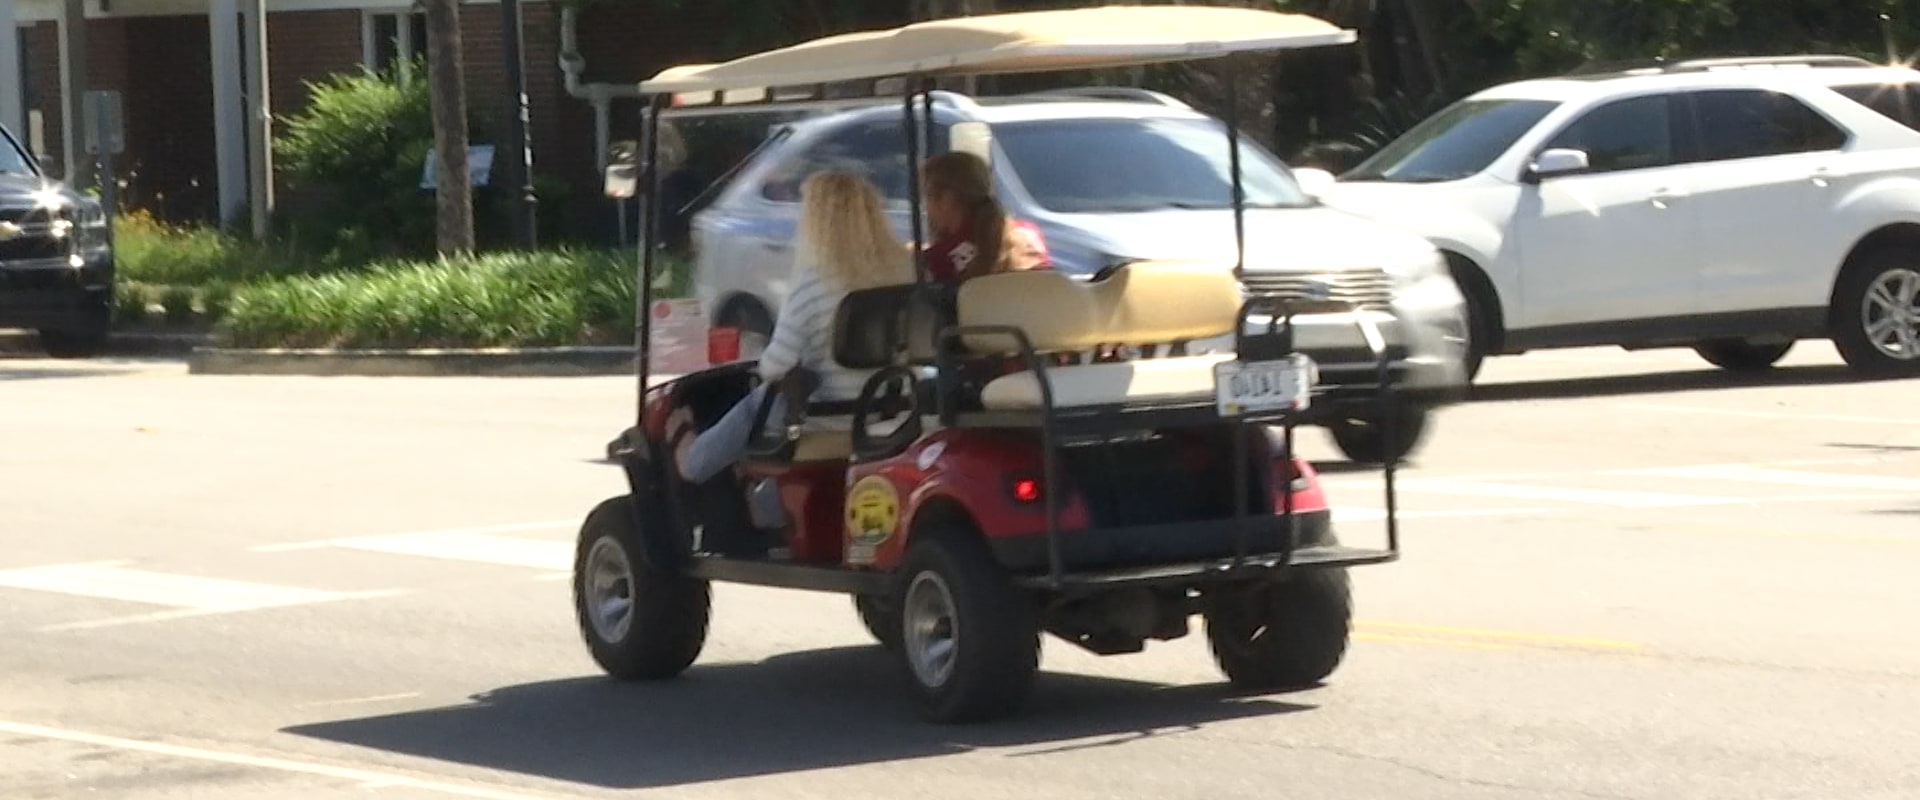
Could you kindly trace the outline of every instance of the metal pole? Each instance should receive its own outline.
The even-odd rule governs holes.
[[[1245,240],[1244,197],[1240,153],[1238,86],[1236,78],[1239,64],[1229,59],[1226,71],[1226,100],[1231,180],[1232,206],[1235,231],[1236,258],[1235,277],[1241,277],[1245,269]]]
[[[502,36],[508,82],[510,118],[507,154],[509,167],[506,177],[518,183],[511,221],[516,245],[526,249],[537,248],[537,197],[532,178],[532,152],[529,132],[530,113],[523,59],[524,36],[520,0],[501,0],[503,19]]]
[[[64,181],[75,190],[88,188],[93,184],[84,169],[83,151],[85,147],[84,120],[84,96],[87,89],[87,26],[84,0],[66,0],[59,22],[61,87],[64,100],[62,107],[63,122],[62,126]]]
[[[904,104],[904,130],[907,160],[910,169],[908,195],[915,264],[916,283],[923,283],[926,279],[925,233],[922,218],[923,204],[919,174],[921,162],[917,121],[915,115],[915,92],[923,85],[917,80],[909,79]]]
[[[269,90],[268,27],[266,0],[248,0],[249,51],[246,60],[251,119],[250,142],[251,180],[250,201],[254,239],[264,240],[268,235],[274,201],[273,180],[271,95]]]
[[[112,138],[114,121],[109,116],[106,99],[101,92],[90,95],[94,111],[94,138],[97,143],[95,167],[98,176],[103,211],[108,222],[107,242],[110,247],[113,242],[112,222],[118,215],[116,180],[114,176]]]

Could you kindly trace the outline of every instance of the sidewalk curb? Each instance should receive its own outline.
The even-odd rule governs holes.
[[[116,331],[111,333],[101,356],[185,356],[197,349],[205,347],[213,341],[211,335],[196,333],[171,333],[128,331]],[[25,330],[0,330],[0,355],[44,356],[44,352],[37,333]]]
[[[633,347],[595,347],[379,350],[193,348],[189,358],[189,373],[206,375],[359,376],[394,377],[469,376],[552,377],[630,375],[636,367]]]

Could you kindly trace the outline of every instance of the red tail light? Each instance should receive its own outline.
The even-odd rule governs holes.
[[[1023,503],[1035,503],[1041,499],[1041,488],[1038,480],[1031,478],[1021,478],[1013,481],[1010,488],[1012,497],[1017,501]]]

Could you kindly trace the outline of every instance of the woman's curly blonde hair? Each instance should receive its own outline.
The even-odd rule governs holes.
[[[896,238],[885,214],[881,195],[868,181],[851,173],[832,171],[813,174],[803,183],[797,246],[802,257],[796,263],[812,263],[829,283],[848,291],[911,282],[913,277],[906,247]]]

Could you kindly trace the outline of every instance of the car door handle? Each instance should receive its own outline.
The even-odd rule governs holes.
[[[1835,173],[1831,168],[1825,167],[1821,167],[1813,170],[1808,178],[1815,186],[1824,188],[1830,185],[1833,180],[1837,177]]]
[[[1673,202],[1686,199],[1687,193],[1664,188],[1653,191],[1648,199],[1655,206],[1663,209]]]

